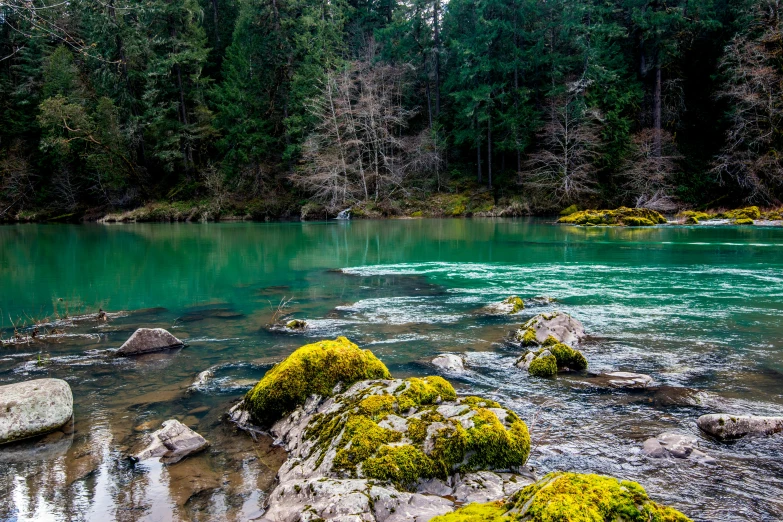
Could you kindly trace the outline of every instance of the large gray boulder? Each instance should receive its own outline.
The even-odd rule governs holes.
[[[166,330],[161,328],[138,328],[132,335],[120,348],[117,352],[117,355],[124,356],[141,354],[160,351],[167,349],[178,348],[184,346],[184,343]]]
[[[572,346],[577,345],[585,336],[584,327],[580,321],[563,312],[556,311],[552,313],[539,314],[524,323],[515,334],[515,340],[524,346],[541,345],[551,336],[560,342]]]
[[[171,419],[163,422],[162,427],[151,435],[151,439],[148,446],[133,456],[135,460],[140,461],[152,458],[159,458],[164,464],[173,464],[192,454],[201,451],[210,444],[200,435],[175,419]]]
[[[11,442],[47,433],[63,426],[73,416],[73,395],[68,383],[59,379],[47,378],[0,386],[0,444]]]
[[[448,373],[461,373],[465,371],[463,358],[455,354],[441,354],[432,359],[431,364],[436,367]]]
[[[722,440],[736,439],[751,435],[771,435],[775,433],[783,432],[783,417],[768,417],[743,415],[717,414],[702,415],[697,421],[697,424],[700,429],[712,436]]]

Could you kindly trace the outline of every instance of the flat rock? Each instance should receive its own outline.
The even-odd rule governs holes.
[[[138,461],[154,458],[159,458],[162,463],[173,464],[192,454],[202,450],[208,446],[208,442],[200,435],[175,419],[164,421],[160,429],[151,434],[151,440],[148,446],[132,457]]]
[[[73,416],[73,396],[70,387],[66,381],[58,379],[47,378],[0,386],[0,444],[11,442],[47,433],[63,426]]]
[[[744,415],[716,414],[703,415],[697,420],[697,424],[700,429],[712,436],[722,440],[736,439],[748,436],[752,436],[771,435],[776,433],[783,432],[783,417],[768,417]]]
[[[674,458],[691,460],[703,464],[715,464],[717,460],[698,449],[700,440],[695,436],[677,433],[664,433],[654,438],[647,439],[643,444],[642,450],[642,454],[651,458]]]
[[[460,373],[465,371],[464,362],[461,356],[453,354],[441,354],[434,358],[431,362],[432,365],[444,371],[454,373]]]
[[[161,328],[138,328],[131,336],[120,348],[116,354],[122,356],[134,355],[153,352],[182,347],[184,343],[166,330]]]

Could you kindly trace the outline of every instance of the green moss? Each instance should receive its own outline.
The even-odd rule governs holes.
[[[739,218],[741,219],[736,219],[733,224],[740,225],[753,225],[754,223],[753,219],[747,218]]]
[[[391,377],[386,366],[368,350],[362,350],[345,338],[339,337],[333,341],[322,341],[300,347],[286,359],[268,371],[264,377],[245,396],[244,407],[249,411],[254,422],[263,427],[267,427],[303,403],[311,395],[330,396],[338,383],[348,386],[360,380],[375,379],[387,379]]]
[[[423,378],[411,378],[406,380],[407,384],[406,390],[399,394],[397,401],[400,411],[405,411],[411,408],[423,405],[434,404],[436,400],[456,400],[456,392],[450,383],[441,377],[437,376],[430,376]]]
[[[381,447],[376,456],[368,459],[364,462],[362,470],[365,476],[390,482],[404,489],[412,488],[419,478],[434,476],[433,460],[420,449],[410,444],[398,446],[387,446]]]
[[[378,419],[383,417],[389,413],[393,412],[396,401],[395,397],[391,395],[372,395],[362,400],[359,404],[359,410],[364,414],[374,419]]]
[[[723,213],[720,216],[726,219],[734,219],[732,220],[746,219],[755,220],[760,218],[761,214],[760,209],[756,206],[751,206],[743,208],[731,210]]]
[[[572,348],[564,343],[557,343],[548,347],[548,348],[557,360],[558,369],[567,368],[574,371],[579,371],[587,369],[588,364],[586,359],[581,352]]]
[[[305,328],[307,324],[306,322],[302,320],[294,319],[295,320],[288,321],[286,324],[286,328],[298,330],[303,329]]]
[[[513,507],[510,511],[514,520],[523,518],[532,522],[612,522],[620,520],[627,522],[689,522],[688,518],[674,509],[659,505],[651,501],[642,487],[635,482],[621,481],[611,477],[591,474],[563,473],[551,473],[540,481],[521,490],[512,497]]]
[[[481,397],[473,396],[469,396],[460,398],[460,403],[472,406],[476,406],[484,408],[500,408],[501,406],[498,402]]]
[[[578,206],[574,204],[562,210],[559,214],[561,216],[568,216],[575,213],[579,211]]]
[[[536,335],[534,328],[528,328],[522,333],[517,335],[517,339],[523,347],[530,346],[535,346],[539,344]]]
[[[558,371],[557,360],[554,355],[550,354],[542,357],[538,357],[532,361],[528,369],[529,373],[534,376],[543,377],[550,377],[556,375]]]
[[[454,512],[438,516],[430,520],[430,522],[505,522],[512,519],[505,515],[509,508],[502,502],[490,502],[486,504],[469,504],[456,510]]]
[[[524,302],[520,297],[516,296],[510,296],[502,302],[512,305],[512,310],[508,313],[514,314],[524,309]]]
[[[343,441],[350,441],[350,444],[343,444],[341,449],[336,454],[333,464],[333,469],[348,472],[351,476],[355,476],[356,466],[375,454],[384,444],[399,442],[402,438],[402,433],[382,428],[370,419],[362,415],[357,415],[349,418],[345,425],[343,436]]]
[[[562,217],[557,221],[560,223],[580,225],[614,225],[637,226],[651,226],[657,224],[663,224],[668,221],[659,213],[650,209],[621,207],[614,210],[588,210],[575,212]]]
[[[411,217],[423,217],[423,211],[419,210],[418,210],[411,213]]]
[[[544,347],[556,345],[560,343],[558,339],[551,335],[549,335],[542,344]]]

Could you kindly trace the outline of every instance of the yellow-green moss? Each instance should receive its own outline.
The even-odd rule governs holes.
[[[753,225],[754,223],[753,219],[747,218],[739,218],[741,219],[736,219],[733,224],[740,225]]]
[[[423,211],[419,210],[418,210],[411,213],[411,217],[423,217]]]
[[[316,466],[320,466],[329,447],[334,445],[337,451],[331,469],[343,476],[360,476],[391,482],[401,489],[412,489],[417,480],[435,477],[444,479],[456,470],[507,469],[524,465],[530,452],[530,437],[525,423],[509,410],[505,410],[505,422],[488,408],[501,408],[497,402],[479,397],[457,398],[452,386],[440,377],[408,378],[390,394],[384,382],[373,383],[353,397],[340,399],[340,408],[327,415],[319,414],[312,419],[305,433],[305,438],[314,441],[313,450],[321,453],[316,460]],[[436,410],[441,401],[455,401],[463,409],[459,415],[468,416],[472,425],[466,428],[456,419],[446,418]],[[383,428],[381,423],[389,413],[404,416],[406,423],[403,432]],[[429,436],[428,451],[423,449]]]
[[[526,328],[523,333],[517,333],[517,339],[521,344],[521,346],[534,346],[539,344],[537,339],[535,330],[532,328]]]
[[[520,297],[516,296],[511,296],[504,300],[504,303],[512,305],[512,310],[508,313],[514,314],[524,309],[524,302]]]
[[[562,210],[559,214],[561,216],[568,216],[575,213],[579,211],[578,206],[574,204]]]
[[[615,225],[638,226],[652,226],[656,224],[663,224],[668,221],[659,213],[650,209],[621,207],[614,210],[588,210],[575,212],[562,217],[557,221],[560,223],[580,225]]]
[[[548,346],[552,346],[560,343],[559,339],[551,335],[549,335],[542,344],[542,346],[546,347]]]
[[[333,341],[322,341],[300,347],[283,361],[272,368],[266,374],[246,395],[244,401],[244,408],[248,410],[254,422],[266,428],[303,403],[311,395],[315,394],[325,396],[331,395],[335,386],[339,383],[348,386],[360,380],[392,378],[389,371],[369,350],[362,350],[344,337],[339,337]]]
[[[305,328],[307,324],[306,322],[302,320],[295,319],[286,323],[286,328],[293,329],[303,329]]]
[[[619,480],[611,477],[591,474],[563,473],[551,473],[536,483],[524,488],[511,497],[508,502],[494,502],[483,504],[470,504],[448,514],[433,518],[432,522],[619,522],[692,522],[689,518],[674,509],[653,502],[642,487],[635,482]]]
[[[557,360],[558,369],[568,368],[570,370],[575,371],[579,371],[587,369],[588,364],[586,359],[583,354],[564,343],[557,343],[547,347]]]
[[[760,218],[761,214],[760,209],[756,206],[751,206],[743,208],[731,210],[723,213],[720,216],[726,219],[731,219],[735,220],[746,219],[755,220]]]
[[[635,482],[623,481],[610,477],[591,474],[563,473],[551,473],[535,484],[525,487],[512,497],[513,507],[510,511],[513,515],[534,522],[612,522],[620,520],[627,522],[689,522],[688,518],[674,509],[659,505],[651,501],[642,487]]]
[[[497,501],[483,504],[473,503],[460,508],[453,512],[433,518],[430,522],[504,522],[513,520],[506,515],[508,507],[505,503]]]
[[[550,377],[556,375],[558,371],[557,360],[554,355],[547,355],[545,356],[535,358],[531,363],[528,370],[531,375],[541,377]]]

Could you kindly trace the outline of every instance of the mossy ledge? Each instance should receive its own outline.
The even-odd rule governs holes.
[[[645,490],[638,483],[595,474],[551,473],[540,481],[524,488],[514,495],[505,503],[469,504],[451,513],[433,518],[431,522],[510,522],[514,521],[551,522],[690,522],[690,519],[675,509],[658,504],[650,499]]]
[[[331,396],[335,391],[335,387],[340,383],[346,387],[358,381],[370,379],[390,379],[391,375],[385,365],[368,350],[363,350],[343,336],[332,341],[326,340],[306,345],[299,348],[283,361],[272,368],[266,374],[245,396],[242,408],[249,412],[252,420],[259,426],[266,428],[305,402],[310,395]]]
[[[608,226],[650,226],[667,223],[666,218],[656,211],[644,208],[635,208],[621,207],[614,210],[589,210],[579,211],[563,216],[558,219],[558,223],[591,226],[603,225]]]
[[[438,376],[401,380],[361,382],[335,399],[337,407],[315,415],[305,431],[305,439],[313,443],[308,459],[315,458],[314,467],[328,466],[327,473],[343,478],[369,478],[391,483],[401,490],[411,490],[420,479],[437,478],[445,479],[456,471],[515,469],[525,464],[530,450],[530,437],[525,423],[513,412],[488,399],[477,397],[458,397],[450,383]]]

